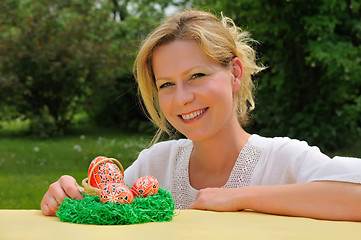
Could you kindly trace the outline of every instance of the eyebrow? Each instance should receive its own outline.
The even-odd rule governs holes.
[[[182,76],[187,75],[191,72],[198,69],[202,68],[203,69],[209,69],[211,68],[205,65],[197,65],[193,67],[190,67],[192,68],[186,70],[181,73]],[[172,78],[170,77],[166,77],[168,76],[156,78],[155,77],[154,75],[155,81],[159,81],[163,80],[164,81],[169,80]]]

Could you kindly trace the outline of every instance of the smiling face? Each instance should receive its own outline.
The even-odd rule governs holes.
[[[154,52],[152,60],[153,70],[157,88],[160,107],[168,122],[180,132],[188,138],[194,141],[201,141],[216,136],[224,130],[232,129],[232,125],[239,125],[233,103],[233,93],[238,90],[240,81],[237,77],[238,72],[241,71],[237,61],[232,61],[231,67],[224,67],[214,60],[208,57],[197,43],[193,41],[177,40],[158,47]]]

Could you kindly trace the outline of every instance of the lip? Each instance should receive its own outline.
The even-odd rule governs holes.
[[[200,109],[198,109],[187,113],[179,114],[178,116],[183,122],[188,123],[193,122],[203,117],[208,110],[210,108],[208,107]],[[190,119],[186,119],[181,116],[183,116]],[[197,116],[195,116],[193,117],[192,114]]]

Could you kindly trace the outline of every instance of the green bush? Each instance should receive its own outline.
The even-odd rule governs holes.
[[[112,35],[115,25],[109,16],[108,6],[94,7],[96,3],[101,6],[98,1],[67,1],[55,2],[51,0],[30,1],[24,0],[20,1],[6,0],[0,4],[1,31],[0,42],[0,107],[5,110],[4,105],[15,106],[17,114],[32,120],[32,130],[48,131],[49,134],[65,132],[74,115],[83,104],[85,98],[93,91],[90,87],[92,82],[96,82],[102,79],[112,78],[119,63],[112,48]],[[49,132],[46,128],[50,125],[54,131]],[[2,119],[7,114],[0,111]]]
[[[125,129],[134,130],[139,129],[145,118],[139,109],[136,84],[132,76],[132,68],[136,53],[140,43],[145,37],[159,22],[164,16],[166,8],[171,5],[183,5],[184,1],[173,2],[164,0],[150,1],[132,1],[66,0],[62,1],[46,0],[33,1],[29,0],[5,0],[0,3],[0,112],[0,120],[14,119],[20,117],[31,120],[30,130],[36,134],[44,137],[56,135],[61,135],[66,132],[75,114],[84,111],[98,124],[104,126],[117,126]]]
[[[256,46],[261,62],[269,68],[257,77],[255,81],[257,86],[256,99],[256,108],[254,112],[252,130],[266,136],[287,136],[304,140],[325,150],[331,150],[345,146],[361,136],[361,50],[360,46],[361,38],[361,2],[354,0],[345,1],[329,0],[320,0],[307,3],[301,0],[287,1],[246,0],[235,2],[224,1],[202,0],[199,4],[218,11],[223,11],[226,16],[232,17],[239,26],[252,33],[252,37],[261,43]]]

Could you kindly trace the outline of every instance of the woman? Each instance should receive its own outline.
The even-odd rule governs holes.
[[[275,214],[310,217],[320,219],[361,221],[361,160],[354,158],[343,158],[337,157],[332,160],[320,152],[318,148],[308,146],[307,143],[287,138],[266,138],[245,132],[242,126],[247,122],[249,112],[254,108],[252,75],[264,69],[255,63],[255,52],[249,45],[252,41],[247,34],[236,27],[231,19],[223,17],[221,21],[211,14],[206,12],[189,10],[173,16],[155,30],[142,45],[135,63],[135,74],[144,103],[151,119],[160,128],[154,140],[157,141],[162,132],[171,133],[171,126],[188,138],[157,143],[150,148],[142,151],[137,160],[125,171],[125,183],[131,185],[139,176],[154,175],[163,187],[170,190],[178,209],[188,208],[221,211],[235,211],[246,209]],[[46,215],[54,215],[59,203],[66,197],[81,199],[80,188],[73,177],[64,176],[50,186],[41,203],[42,212]]]

